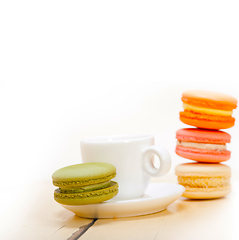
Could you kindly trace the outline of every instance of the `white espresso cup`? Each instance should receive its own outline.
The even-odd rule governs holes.
[[[116,166],[116,177],[112,180],[118,182],[119,188],[119,193],[113,200],[127,200],[142,197],[150,181],[150,177],[159,177],[165,175],[170,170],[171,164],[171,158],[167,150],[162,147],[154,145],[154,137],[150,135],[117,135],[113,136],[105,136],[86,139],[81,141],[81,151],[83,163],[92,162],[106,162]],[[154,167],[154,154],[158,157],[160,164],[159,168]]]

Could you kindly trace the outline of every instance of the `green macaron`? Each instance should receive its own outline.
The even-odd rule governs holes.
[[[60,169],[54,172],[52,176],[53,181],[53,185],[58,187],[54,192],[54,199],[59,203],[67,205],[74,205],[93,204],[102,202],[110,199],[117,195],[118,191],[118,184],[110,180],[116,176],[116,168],[112,164],[101,162],[92,162],[90,163],[85,163],[68,166]]]

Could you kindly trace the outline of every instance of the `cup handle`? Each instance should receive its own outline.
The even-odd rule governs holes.
[[[165,148],[158,146],[154,146],[156,145],[146,148],[143,152],[143,167],[146,172],[153,177],[159,177],[165,175],[170,170],[171,166],[171,158],[169,153]],[[160,167],[158,168],[155,167],[150,159],[153,154],[157,155],[157,156],[159,159],[160,163]]]

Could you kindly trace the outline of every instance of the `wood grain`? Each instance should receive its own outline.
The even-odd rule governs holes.
[[[54,188],[50,182],[33,182],[13,192],[11,188],[2,190],[1,205],[1,209],[0,222],[1,226],[0,233],[1,239],[8,240],[16,239],[21,240],[29,239],[40,240],[64,240],[71,239],[90,240],[94,239],[101,240],[119,240],[123,239],[140,240],[170,240],[174,239],[181,240],[189,239],[198,240],[210,240],[214,239],[221,240],[235,240],[239,239],[239,230],[238,226],[239,218],[239,174],[234,172],[232,182],[232,193],[224,198],[212,200],[189,200],[185,198],[181,198],[173,203],[165,210],[158,213],[142,216],[126,218],[106,219],[101,219],[95,220],[76,217],[72,212],[68,211],[53,200],[53,192]],[[170,178],[165,180],[170,183]],[[2,198],[7,195],[9,198]]]

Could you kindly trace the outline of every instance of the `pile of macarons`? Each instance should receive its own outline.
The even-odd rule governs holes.
[[[185,187],[184,197],[195,199],[204,199],[219,198],[227,195],[231,190],[230,182],[231,170],[229,166],[222,163],[230,159],[231,152],[227,148],[226,144],[231,142],[231,136],[226,132],[221,130],[230,128],[234,126],[235,120],[232,116],[232,112],[237,106],[237,100],[233,97],[225,94],[209,91],[191,90],[183,92],[182,99],[184,111],[180,112],[180,120],[184,123],[193,127],[181,129],[176,132],[177,143],[176,150],[177,155],[187,159],[193,160],[195,162],[181,164],[176,166],[175,173],[178,177],[178,182]]]

